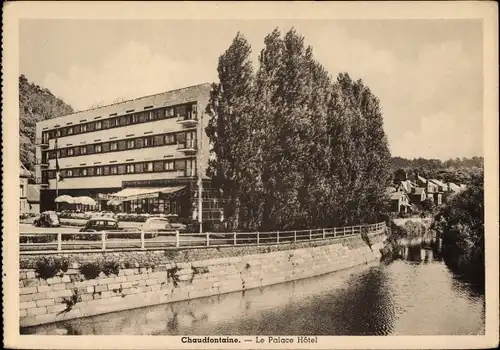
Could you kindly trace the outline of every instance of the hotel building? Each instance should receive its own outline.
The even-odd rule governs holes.
[[[113,204],[118,206],[118,211],[130,213],[154,213],[177,214],[182,217],[197,217],[198,199],[198,175],[202,173],[203,189],[203,221],[219,220],[221,212],[206,172],[209,156],[209,143],[205,131],[209,118],[203,115],[210,96],[210,84],[201,84],[194,86],[135,99],[39,122],[36,127],[36,171],[37,183],[41,186],[40,195],[41,211],[55,209],[55,199],[57,195],[88,196],[98,201],[98,210],[111,209]],[[57,182],[56,163],[58,163],[62,180]]]

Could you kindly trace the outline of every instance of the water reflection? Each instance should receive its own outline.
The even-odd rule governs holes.
[[[409,247],[400,253],[403,258],[387,265],[373,264],[318,277],[248,291],[114,313],[61,323],[23,329],[22,333],[53,334],[150,334],[154,335],[217,334],[243,335],[247,334],[351,335],[427,335],[442,334],[449,335],[478,333],[484,323],[484,297],[453,276],[431,249],[422,249],[418,247]]]

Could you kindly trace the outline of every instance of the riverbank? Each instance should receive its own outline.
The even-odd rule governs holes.
[[[338,271],[379,259],[385,232],[369,234],[372,245],[371,250],[359,235],[319,241],[260,246],[208,248],[204,249],[187,249],[172,253],[171,251],[123,252],[104,253],[108,263],[119,262],[131,257],[135,258],[135,265],[121,270],[111,263],[106,273],[97,271],[97,276],[89,277],[95,265],[91,262],[102,257],[103,253],[64,254],[60,257],[66,259],[66,270],[56,276],[45,279],[36,277],[37,264],[32,256],[22,256],[20,280],[20,320],[21,326],[29,326],[101,314],[116,311],[228,293],[262,287]]]
[[[484,321],[484,297],[470,292],[467,285],[456,280],[440,259],[429,250],[414,249],[401,259],[386,265],[375,261],[344,270],[319,276],[248,290],[166,304],[128,310],[22,329],[21,334],[51,335],[55,334],[80,335],[156,335],[183,336],[205,334],[260,335],[305,335],[344,336],[399,335],[471,335],[480,334]]]

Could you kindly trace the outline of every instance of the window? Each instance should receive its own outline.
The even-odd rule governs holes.
[[[128,140],[126,145],[127,149],[133,149],[135,146],[135,140]]]
[[[149,162],[145,163],[145,171],[148,172],[153,172],[153,162]]]
[[[145,137],[144,140],[144,147],[152,147],[153,145],[153,137]]]
[[[104,166],[103,169],[103,175],[105,175],[105,176],[110,174],[110,167],[108,166]]]
[[[174,144],[176,143],[176,139],[175,134],[171,133],[173,134],[166,134],[165,137],[165,144]]]
[[[152,111],[148,111],[150,112],[147,112],[147,118],[149,121],[154,120],[154,115]]]
[[[82,124],[80,127],[81,132],[84,133],[87,131],[87,124]]]
[[[113,151],[119,150],[118,149],[118,143],[116,142],[111,142],[110,146],[110,150]]]
[[[103,175],[103,168],[101,167],[96,167],[95,172],[96,175]]]
[[[95,153],[99,153],[102,152],[102,146],[100,144],[96,144],[98,145],[95,145],[94,151]]]
[[[58,129],[56,133],[57,135],[57,137],[61,137],[61,129]]]
[[[126,173],[134,173],[135,171],[134,164],[128,164],[126,167]]]
[[[57,153],[57,158],[60,158],[61,156],[61,151],[59,150],[57,150],[56,155]]]
[[[88,169],[85,168],[81,169],[81,176],[87,176],[87,170]]]
[[[102,129],[102,122],[100,121],[96,121],[95,124],[95,130],[99,130]]]
[[[68,157],[73,156],[73,148],[68,148],[67,151],[67,155]]]
[[[163,135],[155,135],[154,138],[154,145],[156,146],[160,146],[164,144],[164,139]]]
[[[118,167],[116,166],[111,166],[110,168],[110,172],[113,176],[114,175],[118,174]]]
[[[67,155],[67,149],[61,149],[60,152],[60,156],[62,157],[66,157]]]
[[[72,177],[73,175],[73,171],[72,169],[68,169],[66,172],[66,177]]]
[[[165,111],[165,116],[168,117],[173,117],[174,115],[174,108],[172,107],[168,107],[170,108],[166,108]]]
[[[168,171],[173,170],[174,170],[174,162],[172,161],[166,161],[164,166],[164,170]]]
[[[113,118],[109,119],[109,127],[112,128],[117,126],[117,118]]]
[[[131,118],[131,123],[134,124],[139,122],[139,118],[138,114],[134,114],[130,116]]]

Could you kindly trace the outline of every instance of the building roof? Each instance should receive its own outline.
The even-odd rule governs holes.
[[[406,193],[402,192],[394,192],[390,194],[390,199],[393,200],[398,200],[402,197],[407,196]]]
[[[443,182],[439,180],[435,179],[433,179],[429,180],[436,184],[442,187],[446,187],[446,184]]]
[[[394,187],[387,187],[386,190],[386,192],[390,194],[391,193],[395,192],[396,190],[396,188]]]
[[[25,178],[27,178],[31,176],[31,173],[26,169],[22,166],[20,168],[20,177]]]
[[[403,186],[404,190],[409,193],[413,190],[411,189],[417,186],[414,184],[410,181],[410,180],[400,181],[400,185]]]
[[[419,175],[417,175],[417,179],[421,181],[422,182],[426,183],[427,181],[428,180],[423,177]]]
[[[109,114],[118,113],[118,115],[124,114],[132,110],[136,112],[143,111],[145,107],[151,107],[156,108],[196,101],[199,96],[205,95],[208,100],[211,87],[211,83],[204,83],[192,86],[137,98],[100,107],[76,112],[68,115],[50,119],[38,122],[37,125],[51,129],[55,128],[57,125],[62,126],[69,122],[74,122],[75,118],[84,118],[91,120],[97,117],[108,117]]]
[[[30,184],[28,184],[27,197],[28,202],[36,203],[40,202],[40,192],[36,185]]]

